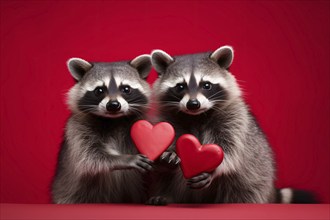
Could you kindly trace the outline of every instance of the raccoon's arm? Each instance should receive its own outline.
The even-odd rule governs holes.
[[[225,174],[228,174],[235,173],[242,168],[242,160],[239,156],[230,154],[231,153],[229,153],[226,154],[225,152],[223,161],[211,174],[213,178],[219,177]]]
[[[84,150],[77,152],[73,152],[76,159],[76,163],[75,168],[78,173],[91,173],[93,174],[103,172],[107,172],[117,170],[136,169],[142,172],[145,172],[152,169],[151,162],[146,156],[142,155],[115,154],[111,154],[103,149],[100,143],[95,143],[90,146],[83,145]]]
[[[224,130],[218,130],[214,129],[212,130],[205,130],[203,136],[202,143],[205,144],[214,143],[220,146],[224,153],[224,158],[222,162],[211,174],[213,179],[222,175],[227,174],[234,173],[242,167],[242,159],[245,157],[242,154],[244,150],[244,147],[241,140],[239,136],[235,135],[231,135],[234,133]]]
[[[145,155],[139,154],[137,155],[111,155],[112,159],[112,170],[131,169],[136,169],[140,171],[141,172],[146,172],[151,170],[152,168],[152,161],[149,160]]]

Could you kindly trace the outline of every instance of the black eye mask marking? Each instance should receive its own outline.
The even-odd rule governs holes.
[[[174,87],[169,88],[164,94],[159,101],[163,102],[160,105],[175,107],[175,105],[173,105],[173,101],[178,103],[176,107],[179,108],[179,103],[184,96],[184,95],[189,94],[191,98],[192,96],[193,98],[193,94],[197,95],[197,91],[204,95],[207,99],[211,101],[220,102],[228,99],[228,94],[225,89],[218,84],[214,84],[208,81],[201,81],[197,87],[196,84],[196,79],[194,80],[190,80],[189,85],[189,89],[186,83],[179,83]],[[190,90],[190,85],[195,87],[196,86],[197,88],[195,92],[194,90],[192,94]],[[181,86],[182,85],[186,86],[179,93],[177,86]],[[206,83],[210,84],[203,88]]]
[[[228,97],[228,93],[218,84],[213,84],[209,82],[206,83],[210,83],[210,88],[208,89],[203,89],[203,86],[205,86],[205,82],[201,82],[200,85],[200,91],[205,97],[211,101],[219,101],[226,100]]]
[[[86,112],[95,110],[99,104],[104,98],[105,97],[107,92],[105,92],[99,95],[96,95],[94,90],[92,91],[87,91],[83,97],[78,101],[78,109],[81,111],[86,111]],[[104,85],[103,87],[104,91],[107,91],[107,89]]]
[[[144,105],[148,103],[148,99],[147,98],[140,90],[132,88],[129,89],[131,90],[129,94],[127,93],[122,93],[121,96],[130,104],[139,104]]]

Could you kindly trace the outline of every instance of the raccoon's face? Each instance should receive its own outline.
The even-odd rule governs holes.
[[[240,96],[240,90],[233,75],[228,71],[233,59],[233,52],[232,48],[228,46],[224,46],[211,53],[206,53],[172,57],[165,52],[160,50],[156,50],[152,52],[151,57],[152,64],[160,76],[154,84],[155,95],[159,102],[159,106],[162,110],[172,108],[187,114],[194,115],[198,115],[213,108],[218,109],[225,105],[236,97]]]
[[[72,112],[76,113],[97,115],[102,117],[115,118],[131,115],[139,115],[146,110],[150,94],[150,89],[149,85],[145,80],[151,69],[150,55],[141,55],[129,62],[101,63],[91,63],[79,58],[70,58],[67,63],[69,71],[77,81],[76,85],[71,88],[68,94],[68,104]]]

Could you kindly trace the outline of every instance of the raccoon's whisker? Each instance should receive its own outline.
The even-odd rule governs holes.
[[[170,110],[171,112],[171,110],[176,112],[177,113],[181,110],[176,107],[172,106],[163,106],[163,107],[158,109],[159,112],[163,113],[167,113],[167,115]]]
[[[87,112],[91,110],[95,110],[97,108],[95,107],[85,106],[81,106],[85,108],[82,110],[79,111],[81,112]]]
[[[176,100],[175,101],[179,102],[181,99],[182,98],[176,97],[175,96]]]
[[[131,100],[127,103],[131,104],[135,104],[142,105],[145,103],[141,103],[144,101],[142,100]]]
[[[223,111],[225,110],[220,107],[215,105],[214,104],[213,109],[214,109],[224,114],[227,112]]]
[[[130,106],[148,106],[148,104],[141,104],[129,103]]]
[[[78,116],[84,116],[89,113],[94,112],[94,110],[90,109],[86,110],[85,110],[78,112],[80,113],[75,114]]]
[[[131,108],[130,110],[132,110],[132,112],[136,112],[135,113],[140,115],[138,116],[142,116],[144,114],[142,113],[146,111],[146,109],[135,109]]]
[[[140,97],[138,97],[136,98],[128,101],[131,102],[140,102],[144,101],[144,99]]]
[[[161,106],[167,106],[178,107],[178,104],[174,104],[168,103],[169,104],[164,104]]]
[[[78,106],[89,107],[97,107],[99,105],[80,105]]]
[[[177,101],[153,101],[153,103],[166,103],[164,104],[169,103],[180,103]]]
[[[167,104],[169,105],[165,105],[159,106],[159,109],[162,109],[170,107],[174,108],[178,106],[177,105],[173,105]]]
[[[154,106],[145,106],[144,109],[151,110],[157,110],[158,108]]]
[[[139,104],[129,103],[129,105],[131,108],[135,107],[139,107],[145,109],[156,109],[156,107],[155,106],[151,106],[147,104]]]
[[[132,107],[131,110],[135,111],[136,112],[142,113],[141,109]]]
[[[236,79],[236,82],[242,83],[246,83],[246,81],[242,80],[240,80]]]
[[[179,102],[171,101],[162,101],[158,102],[154,102],[154,103],[159,104],[174,104],[178,105]]]
[[[172,96],[178,100],[181,100],[181,98],[174,94],[172,92],[171,95]]]
[[[215,93],[209,97],[208,98],[210,99],[215,96],[224,92],[225,91],[221,90]]]
[[[88,106],[80,106],[84,108],[85,109],[80,110],[80,113],[86,113],[95,111],[97,109],[94,105],[94,107]]]
[[[168,108],[173,108],[174,109],[179,107],[176,105],[163,105],[162,109],[163,108],[165,107]]]
[[[143,105],[133,104],[129,104],[129,106],[133,109],[140,109],[137,107],[145,107]],[[147,106],[147,105],[146,104],[146,106]]]
[[[132,112],[140,117],[144,116],[143,115],[142,112],[138,109],[133,107],[131,107],[130,110]]]
[[[232,110],[228,111],[223,108],[220,107],[215,105],[214,107],[213,105],[213,109],[215,109],[221,113],[225,115],[229,118],[229,117],[233,117],[233,120],[231,121],[235,121],[236,116],[240,114],[240,111],[238,110],[234,110],[236,111]]]
[[[215,104],[217,102],[223,102],[227,100],[224,99],[214,99],[210,100],[210,102]]]
[[[148,103],[138,103],[132,102],[128,102],[128,104],[137,105],[145,105],[146,106],[150,104]]]
[[[155,100],[152,102],[160,103],[164,103],[173,102],[177,103],[179,101],[175,101],[163,100]]]
[[[80,105],[78,106],[85,108],[81,110],[79,110],[79,111],[75,113],[75,115],[81,118],[87,114],[88,113],[90,113],[95,112],[98,106],[99,105]]]
[[[84,100],[90,102],[88,101],[95,102],[95,99],[88,97],[84,97]]]

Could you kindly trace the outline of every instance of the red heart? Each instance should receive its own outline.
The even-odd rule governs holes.
[[[154,126],[145,120],[140,120],[135,122],[131,128],[131,136],[137,148],[140,153],[146,155],[150,160],[154,160],[160,156],[170,145],[173,141],[175,136],[174,128],[170,124],[166,122],[160,122]]]
[[[181,168],[183,172],[184,177],[187,179],[191,178],[203,172],[210,172],[217,168],[221,163],[223,159],[224,155],[222,150],[219,146],[215,144],[211,144],[201,145],[198,139],[194,136],[190,134],[183,134],[177,141],[176,145],[176,149],[177,153],[181,160]]]

